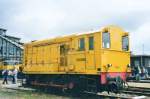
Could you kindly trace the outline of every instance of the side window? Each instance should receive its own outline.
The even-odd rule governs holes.
[[[135,67],[136,67],[140,66],[140,62],[137,60],[135,60],[134,63]]]
[[[144,60],[145,64],[145,66],[148,66],[149,68],[150,64],[150,59],[149,58],[145,58],[145,62]]]
[[[123,36],[122,39],[122,50],[124,51],[128,51],[129,49],[129,40],[128,36]]]
[[[7,43],[4,39],[3,41],[3,55],[6,55],[6,44],[7,46],[6,42]]]
[[[102,35],[102,44],[103,48],[110,48],[110,33],[106,32],[103,32]]]
[[[94,48],[94,37],[89,37],[89,50],[93,50]]]
[[[85,42],[84,38],[80,38],[78,44],[79,42],[78,46],[80,51],[86,50],[85,49]]]

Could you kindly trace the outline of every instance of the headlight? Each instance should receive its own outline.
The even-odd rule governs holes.
[[[107,67],[111,67],[113,65],[111,64],[107,64]]]
[[[128,63],[127,67],[131,67],[130,63],[129,65]]]

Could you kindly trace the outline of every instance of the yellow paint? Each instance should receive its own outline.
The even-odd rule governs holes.
[[[78,35],[74,35],[45,40],[41,41],[37,41],[26,44],[25,43],[24,60],[23,65],[24,69],[24,73],[29,74],[63,74],[67,73],[74,74],[90,74],[99,75],[101,71],[102,72],[130,72],[130,69],[126,66],[131,63],[130,62],[130,50],[128,51],[123,51],[122,48],[122,37],[126,35],[128,35],[129,34],[119,27],[115,26],[107,26],[96,32],[82,34]],[[107,31],[110,33],[111,47],[107,49],[103,48],[102,45],[102,32],[104,32]],[[80,51],[78,47],[80,37],[85,39],[85,49],[84,51]],[[88,39],[90,37],[93,36],[94,38],[94,50],[88,50],[89,46]],[[60,51],[61,50],[65,47],[65,52],[61,53]],[[112,64],[113,65],[108,68],[108,64]],[[61,49],[60,48],[60,46],[64,46]]]

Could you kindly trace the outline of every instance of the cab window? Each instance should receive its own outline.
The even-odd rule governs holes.
[[[128,51],[129,49],[129,40],[128,36],[123,36],[122,39],[122,50],[124,51]]]
[[[89,50],[93,50],[94,48],[94,37],[89,37]]]
[[[78,44],[79,42],[78,46],[79,44],[79,51],[81,51],[85,50],[85,42],[84,38],[80,38]]]
[[[102,44],[103,48],[110,48],[110,33],[106,32],[103,32],[102,35]]]

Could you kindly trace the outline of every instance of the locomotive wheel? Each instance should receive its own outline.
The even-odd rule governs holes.
[[[69,90],[70,89],[73,89],[75,86],[73,82],[70,82],[68,85]]]
[[[111,86],[111,91],[115,93],[116,93],[120,92],[118,90],[118,86],[114,83],[112,83]]]
[[[77,83],[71,82],[68,84],[68,87],[67,92],[72,95],[75,96],[80,96],[82,92],[82,88],[80,88],[80,87]]]
[[[107,87],[108,89],[107,88],[108,93],[111,92],[118,93],[119,91],[118,92],[118,87],[116,83],[114,82],[110,82]]]
[[[75,89],[75,84],[73,82],[69,82],[71,83],[65,84],[65,87],[61,90],[65,93],[73,93]]]

